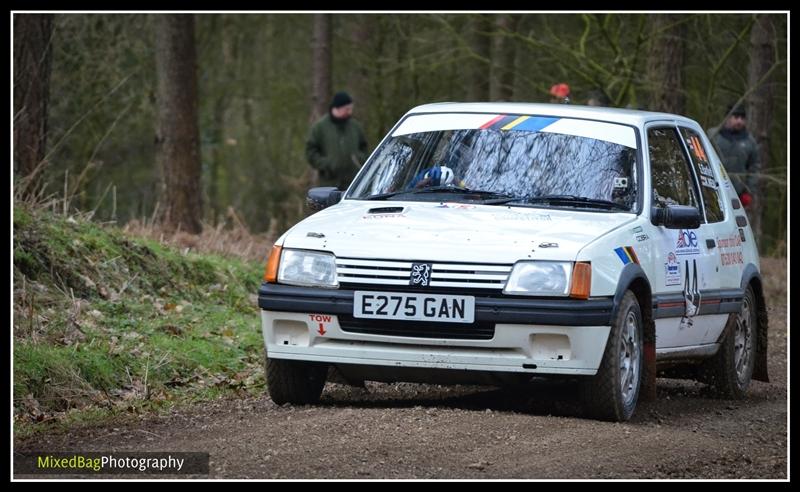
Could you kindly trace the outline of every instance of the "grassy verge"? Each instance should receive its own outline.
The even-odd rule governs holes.
[[[263,350],[255,295],[260,281],[263,265],[257,262],[214,255],[186,253],[145,238],[126,235],[121,230],[14,205],[14,309],[13,344],[15,433],[20,436],[72,422],[87,421],[160,409],[230,393],[263,391],[264,384],[261,361]]]

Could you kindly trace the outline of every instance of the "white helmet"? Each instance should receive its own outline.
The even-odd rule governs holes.
[[[450,167],[444,166],[436,166],[425,174],[424,178],[431,178],[434,182],[434,186],[438,186],[449,185],[453,183],[454,179],[454,173]],[[438,183],[435,182],[438,180]]]

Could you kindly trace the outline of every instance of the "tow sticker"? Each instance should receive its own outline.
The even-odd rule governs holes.
[[[312,322],[318,325],[318,327],[315,331],[321,336],[324,336],[327,332],[326,325],[332,321],[332,316],[328,315],[308,314]]]

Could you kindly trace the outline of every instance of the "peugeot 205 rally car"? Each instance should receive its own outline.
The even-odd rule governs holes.
[[[654,394],[656,371],[692,371],[727,397],[742,397],[753,378],[766,381],[767,321],[755,241],[744,210],[708,138],[696,121],[672,114],[563,105],[506,103],[442,103],[419,106],[406,113],[376,148],[347,191],[325,188],[310,189],[309,199],[324,209],[298,223],[277,240],[269,257],[259,295],[269,394],[276,403],[313,403],[319,399],[331,365],[347,380],[400,381],[510,385],[548,374],[578,378],[589,415],[622,422],[632,416],[641,392]]]

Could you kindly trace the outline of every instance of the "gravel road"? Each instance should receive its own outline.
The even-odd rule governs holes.
[[[770,307],[769,360],[771,383],[753,382],[747,399],[737,401],[716,399],[705,385],[688,380],[658,379],[657,401],[640,403],[632,420],[623,424],[582,419],[574,384],[543,381],[512,390],[483,387],[367,383],[365,390],[329,383],[318,406],[277,406],[265,395],[259,398],[223,399],[187,407],[161,415],[148,415],[105,427],[82,427],[14,443],[16,451],[198,451],[210,453],[210,478],[482,479],[609,478],[670,479],[787,479],[787,331],[786,306]]]

